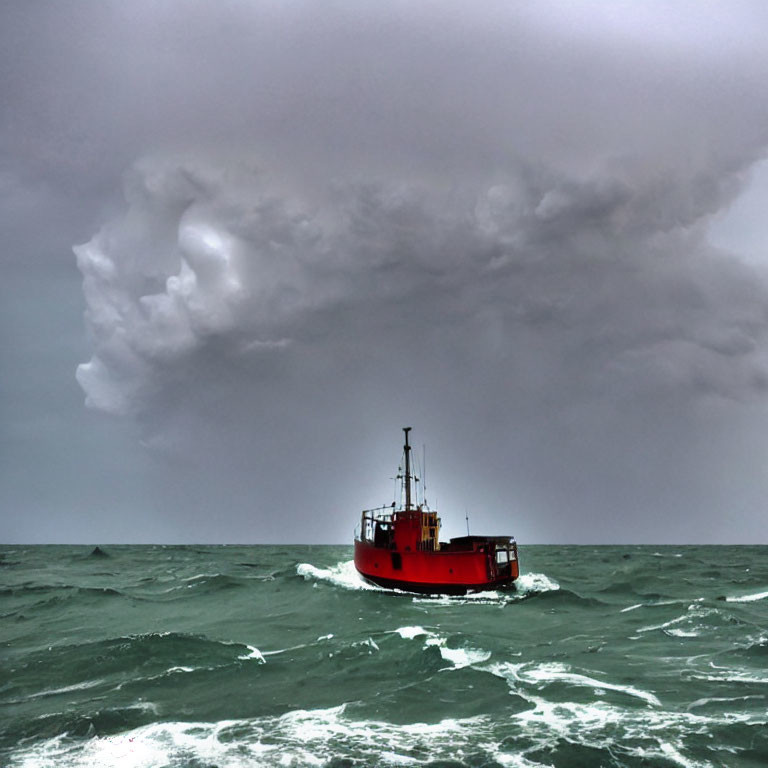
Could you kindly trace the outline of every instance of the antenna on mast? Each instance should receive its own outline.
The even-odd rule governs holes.
[[[405,456],[405,510],[410,512],[411,506],[411,478],[410,455],[411,448],[408,441],[408,434],[412,427],[405,427],[403,430],[405,434],[405,444],[404,448]]]
[[[423,503],[425,508],[428,508],[427,500],[426,495],[426,447],[424,443],[422,446],[423,450],[422,473],[422,487]]]
[[[470,533],[469,522],[468,511],[466,507],[465,510],[465,517],[467,530],[467,534],[469,537]]]

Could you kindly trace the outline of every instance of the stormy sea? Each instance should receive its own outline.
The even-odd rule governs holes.
[[[385,591],[362,582],[354,570],[350,546],[103,546],[5,546],[0,551],[0,765],[17,767],[84,766],[223,768],[257,766],[423,766],[442,767],[768,766],[768,547],[737,546],[520,546],[521,577],[515,590],[446,597]]]

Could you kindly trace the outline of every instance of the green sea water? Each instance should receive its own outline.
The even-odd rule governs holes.
[[[353,570],[351,547],[273,546],[208,547],[104,546],[104,555],[91,555],[91,547],[0,547],[0,766],[86,766],[224,768],[244,766],[431,766],[682,767],[768,765],[768,547],[600,547],[520,546],[521,576],[516,590],[446,598],[390,592],[364,584]]]

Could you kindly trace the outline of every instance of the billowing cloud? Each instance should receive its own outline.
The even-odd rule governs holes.
[[[487,440],[500,455],[523,454],[515,473],[516,490],[545,482],[563,461],[581,469],[583,477],[563,475],[554,486],[561,491],[593,478],[577,507],[613,500],[629,487],[639,508],[659,502],[646,477],[664,471],[654,463],[684,456],[698,440],[702,414],[752,407],[768,395],[768,285],[764,272],[708,245],[705,225],[741,188],[744,164],[706,166],[692,175],[654,172],[631,162],[610,163],[582,176],[547,167],[518,165],[488,182],[449,187],[406,178],[398,182],[354,179],[302,186],[248,164],[179,157],[145,159],[128,175],[125,212],[77,250],[95,355],[76,372],[92,408],[139,417],[150,440],[176,443],[171,450],[197,453],[205,466],[239,464],[238,453],[256,448],[276,429],[299,435],[308,423],[322,424],[322,435],[301,438],[310,454],[319,450],[334,421],[381,425],[396,417],[425,422],[433,432],[448,421],[455,433],[477,433],[466,446]],[[618,476],[622,466],[636,458],[645,467],[639,480]],[[273,475],[275,457],[263,456],[263,471]],[[566,500],[558,493],[546,503],[557,509]]]
[[[323,510],[371,504],[372,479],[341,492],[325,480],[343,465],[360,473],[388,458],[379,437],[410,421],[429,442],[444,446],[443,498],[499,511],[508,503],[530,510],[529,537],[543,539],[657,539],[660,523],[671,520],[668,537],[685,538],[693,512],[707,522],[701,531],[724,530],[726,489],[745,489],[736,508],[755,521],[765,491],[758,450],[766,419],[768,279],[765,266],[709,244],[707,227],[738,198],[768,146],[766,10],[760,3],[650,5],[543,2],[532,4],[440,2],[231,4],[213,13],[206,3],[84,3],[66,11],[42,5],[8,13],[3,31],[8,115],[0,140],[8,169],[0,181],[10,231],[83,232],[76,254],[83,285],[90,348],[76,372],[89,407],[140,425],[143,445],[169,473],[158,485],[169,509],[226,509],[234,531],[259,498],[259,524],[272,525],[265,510],[279,504],[296,523],[308,524],[307,495]],[[461,467],[487,466],[485,483],[462,482]],[[332,456],[325,445],[348,428],[352,446]],[[114,198],[124,169],[124,200]]]
[[[323,345],[355,329],[359,352],[381,345],[417,356],[408,339],[416,338],[455,361],[480,366],[496,379],[523,382],[539,393],[563,379],[607,398],[666,389],[742,400],[766,389],[764,281],[755,270],[707,246],[702,223],[735,194],[742,167],[707,169],[690,179],[649,175],[624,167],[594,170],[586,179],[522,167],[492,184],[445,189],[418,183],[339,182],[316,196],[285,193],[263,172],[186,160],[154,159],[138,164],[127,183],[128,210],[87,244],[76,247],[96,354],[77,371],[90,405],[113,413],[142,412],[195,356],[215,347],[232,359],[260,355],[273,358],[290,345]],[[519,342],[535,337],[555,367],[544,381],[512,364]]]

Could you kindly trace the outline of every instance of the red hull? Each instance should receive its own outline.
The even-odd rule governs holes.
[[[372,582],[385,587],[417,592],[455,594],[493,589],[510,585],[518,578],[519,572],[517,560],[502,564],[497,563],[491,547],[482,546],[462,551],[451,550],[449,544],[436,551],[397,551],[390,548],[375,547],[371,542],[356,540],[354,560],[356,568],[363,577]]]

